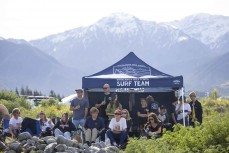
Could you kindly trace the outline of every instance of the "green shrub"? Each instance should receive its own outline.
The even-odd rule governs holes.
[[[5,105],[9,112],[10,114],[14,108],[18,108],[19,106],[19,104],[17,103],[12,102],[7,100],[1,99],[0,100],[0,104],[1,104]]]
[[[27,109],[31,109],[31,106],[29,102],[27,101],[26,100],[24,97],[18,97],[14,92],[4,91],[6,90],[1,90],[0,93],[0,104],[2,104],[6,106],[8,109],[10,114],[14,108],[22,108],[22,107]]]
[[[229,109],[229,101],[225,100],[213,100],[209,98],[207,99],[201,100],[203,107],[204,111],[203,124],[194,128],[190,127],[184,127],[181,125],[174,125],[174,132],[166,131],[164,130],[162,138],[156,139],[157,140],[151,139],[147,140],[146,138],[137,139],[132,137],[129,142],[125,151],[127,153],[175,153],[173,152],[180,153],[187,153],[192,152],[196,153],[201,152],[207,153],[209,152],[220,153],[229,152]],[[214,105],[209,105],[211,103]]]
[[[50,106],[59,104],[59,101],[52,98],[51,99],[45,100],[40,101],[39,105],[40,103],[40,106],[45,107],[46,106]]]

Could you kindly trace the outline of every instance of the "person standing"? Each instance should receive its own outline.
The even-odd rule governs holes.
[[[79,125],[82,127],[84,127],[85,122],[88,112],[89,104],[88,100],[83,97],[83,89],[76,89],[77,97],[71,101],[70,110],[73,111],[73,123],[77,129]]]
[[[171,103],[168,108],[169,120],[169,121],[172,125],[173,126],[175,124],[177,124],[176,117],[176,110],[175,112],[176,108],[176,107],[178,99],[175,97],[174,97],[171,102]]]
[[[104,92],[104,93],[102,97],[95,106],[98,110],[99,108],[99,116],[102,118],[106,129],[108,129],[108,123],[109,125],[108,117],[106,113],[106,109],[108,104],[109,104],[111,100],[110,85],[108,84],[104,84],[103,88]]]
[[[176,105],[177,122],[178,123],[183,124],[183,117],[185,121],[185,126],[188,126],[189,125],[189,121],[188,118],[191,113],[191,108],[189,104],[187,103],[186,102],[186,97],[184,97],[184,104],[182,101],[182,97],[180,97],[179,100],[180,103]],[[183,111],[183,105],[184,107],[184,114]]]
[[[147,100],[148,104],[149,113],[153,112],[154,113],[157,115],[158,115],[160,111],[159,104],[158,102],[154,100],[154,98],[150,95],[146,97],[146,102]]]
[[[190,125],[193,126],[194,126],[195,121],[200,122],[198,123],[202,124],[202,117],[203,111],[201,103],[196,99],[196,94],[195,92],[191,92],[189,95],[189,96],[192,101],[189,103],[192,111],[190,115]]]
[[[115,111],[115,110],[119,109],[122,110],[122,105],[119,103],[117,93],[113,93],[111,96],[111,100],[109,104],[108,104],[106,109],[106,113],[108,116],[109,117],[109,121],[113,118]]]
[[[149,111],[146,100],[145,98],[141,98],[141,105],[138,109],[137,113],[138,119],[138,127],[141,134],[142,136],[144,133],[144,126],[147,122]]]

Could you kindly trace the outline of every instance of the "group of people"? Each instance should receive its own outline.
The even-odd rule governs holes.
[[[48,118],[43,110],[39,114],[41,133],[41,137],[53,135],[56,137],[62,135],[68,139],[71,139],[71,132],[80,127],[84,130],[86,142],[89,145],[95,142],[99,136],[101,141],[105,141],[106,136],[110,139],[111,145],[123,147],[126,143],[129,136],[129,133],[132,127],[133,123],[132,119],[128,110],[124,108],[118,100],[118,95],[115,93],[110,93],[110,88],[109,84],[104,84],[103,89],[104,89],[104,93],[101,99],[93,106],[91,106],[89,111],[89,102],[85,97],[82,89],[76,89],[77,97],[71,101],[70,110],[73,111],[73,115],[70,120],[68,113],[63,113],[60,120],[54,124],[51,119]],[[148,138],[155,137],[153,138],[158,138],[162,136],[162,131],[163,127],[170,126],[179,123],[181,124],[194,126],[196,121],[202,124],[202,112],[203,114],[201,103],[196,98],[196,94],[192,91],[190,94],[191,103],[187,103],[185,97],[179,99],[179,104],[177,98],[173,99],[168,109],[163,105],[161,105],[150,95],[145,98],[141,98],[141,104],[137,111],[139,129],[142,135],[144,135]],[[12,116],[9,123],[10,125],[9,134],[17,137],[20,131],[22,120],[20,116],[20,110],[17,108],[12,111]],[[8,113],[2,108],[4,106],[0,106],[1,112]]]

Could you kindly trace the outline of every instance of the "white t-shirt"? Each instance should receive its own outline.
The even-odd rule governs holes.
[[[18,126],[19,123],[21,126],[22,121],[22,118],[20,117],[17,118],[19,119],[15,119],[14,117],[12,117],[9,122],[9,124],[13,126],[15,128],[19,127]]]
[[[180,109],[177,116],[177,120],[179,120],[183,119],[183,105],[181,105],[181,108],[179,103],[178,105],[177,103],[176,108],[177,111],[179,108],[180,107]],[[184,110],[185,110],[184,114],[185,118],[188,114],[188,112],[191,112],[191,108],[189,104],[188,103],[184,103]]]
[[[119,131],[123,131],[127,128],[126,119],[125,118],[121,118],[119,122],[117,122],[115,118],[112,118],[110,122],[109,127],[111,130],[118,129]]]
[[[164,122],[166,119],[166,115],[165,114],[161,115],[163,114],[159,114],[158,117],[158,119],[162,122]]]
[[[51,124],[47,123],[51,120],[49,119],[48,118],[46,122],[41,122],[41,127],[42,131],[46,131],[47,126],[48,127],[52,129],[54,126],[54,125],[51,121]]]

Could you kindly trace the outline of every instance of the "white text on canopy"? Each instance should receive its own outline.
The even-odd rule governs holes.
[[[145,79],[133,78],[129,78],[127,79],[117,79],[117,86],[120,87],[145,87],[150,86],[149,79]]]

